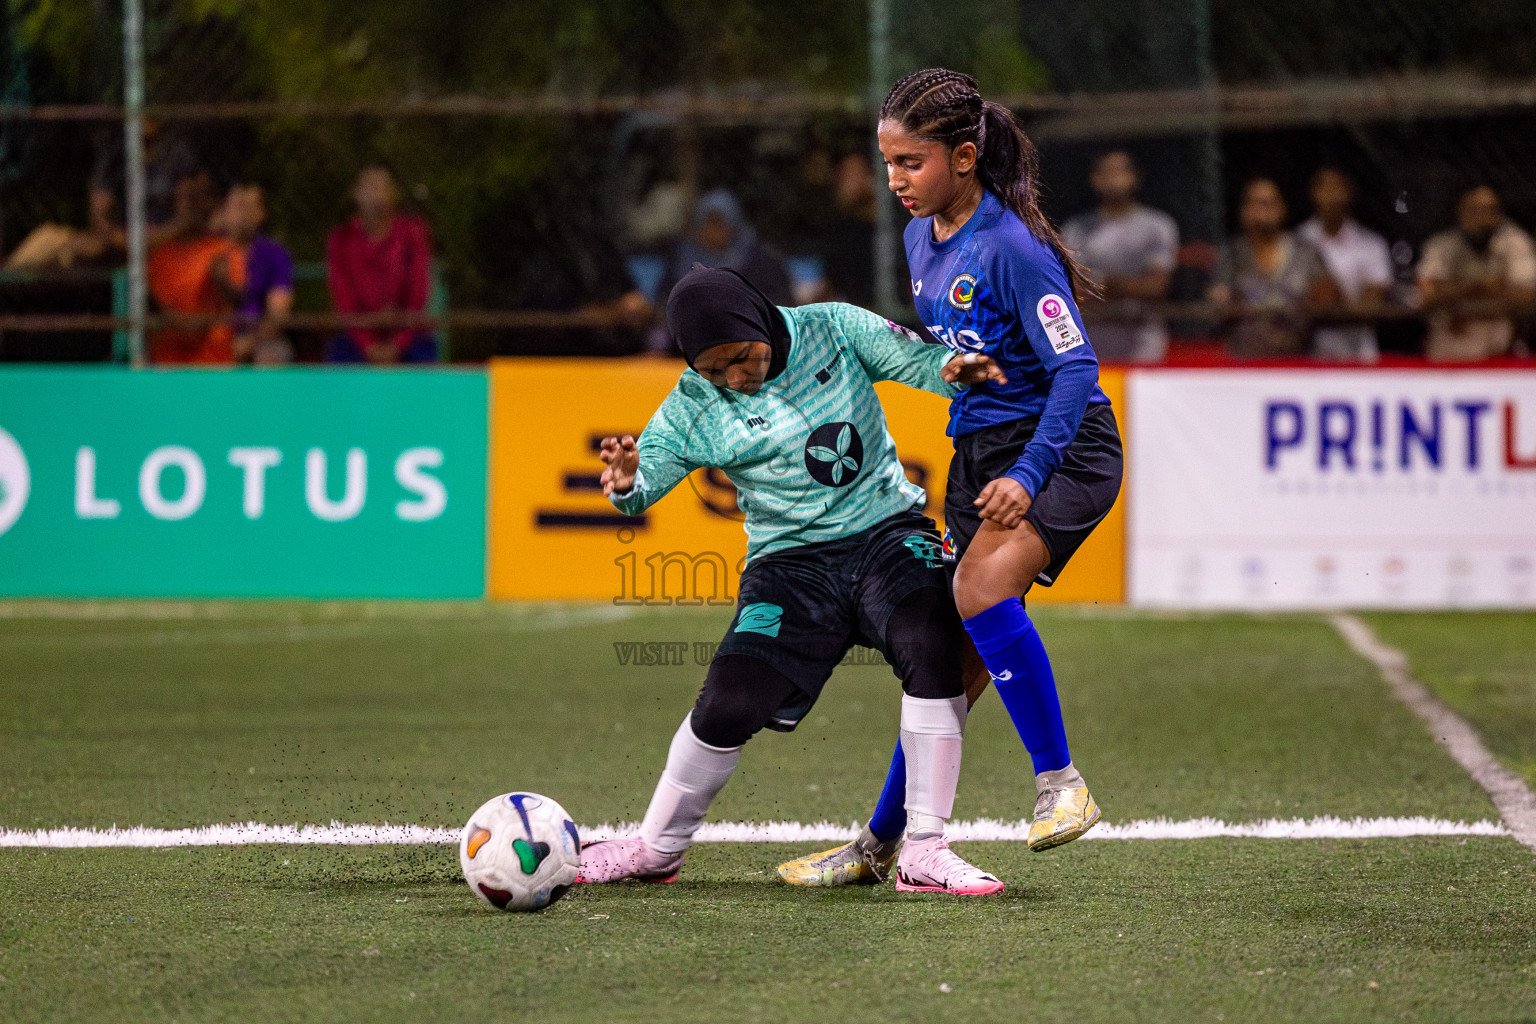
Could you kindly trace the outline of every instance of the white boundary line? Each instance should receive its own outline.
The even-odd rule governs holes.
[[[32,831],[0,830],[0,848],[148,848],[257,845],[445,845],[459,842],[460,830],[413,825],[270,825],[251,822],[180,829],[136,828],[87,829],[65,828]],[[1209,817],[1179,821],[1160,819],[1137,820],[1121,825],[1102,823],[1084,838],[1098,840],[1180,840],[1218,838],[1311,839],[1353,839],[1422,836],[1501,836],[1510,834],[1500,823],[1485,821],[1464,822],[1420,817],[1276,819],[1233,824]],[[713,822],[702,825],[695,840],[717,843],[790,843],[847,841],[858,835],[858,826],[823,821],[809,824],[796,822]],[[1028,837],[1030,821],[978,820],[952,823],[947,832],[956,841],[1021,841]],[[638,823],[628,822],[579,828],[582,839],[604,839],[637,834]]]
[[[1331,622],[1353,650],[1377,668],[1397,698],[1427,724],[1435,738],[1489,795],[1512,836],[1536,852],[1536,797],[1521,776],[1501,765],[1487,749],[1472,726],[1441,701],[1424,685],[1412,677],[1405,653],[1382,642],[1367,624],[1352,614],[1331,615]]]

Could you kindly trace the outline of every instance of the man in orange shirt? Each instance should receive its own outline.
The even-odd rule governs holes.
[[[230,315],[234,310],[214,274],[215,265],[227,262],[229,276],[243,281],[244,271],[242,254],[227,237],[211,232],[210,223],[218,202],[207,170],[199,170],[178,180],[174,185],[175,219],[183,228],[153,248],[148,257],[147,280],[149,294],[160,312],[204,318]],[[153,331],[148,338],[149,357],[152,363],[232,363],[233,323],[206,325],[171,326]]]

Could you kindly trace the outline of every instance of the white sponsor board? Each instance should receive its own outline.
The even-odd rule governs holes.
[[[1130,601],[1143,606],[1258,609],[1365,607],[1536,607],[1536,371],[1320,370],[1156,370],[1133,373],[1128,383],[1130,461],[1128,556]]]

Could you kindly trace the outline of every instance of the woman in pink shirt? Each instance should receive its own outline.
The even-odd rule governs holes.
[[[429,230],[423,218],[398,212],[398,189],[392,172],[382,164],[369,164],[360,170],[353,191],[357,214],[331,231],[327,245],[327,276],[334,309],[343,315],[394,312],[422,313],[428,296],[431,253]],[[426,327],[394,327],[376,328],[352,327],[332,339],[325,348],[327,362],[411,363],[437,361],[437,340]]]

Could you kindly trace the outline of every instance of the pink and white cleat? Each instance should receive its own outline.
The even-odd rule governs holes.
[[[990,895],[1002,892],[1006,886],[999,879],[971,865],[950,850],[946,839],[940,835],[921,840],[907,839],[898,857],[895,884],[896,891],[966,895]]]
[[[578,883],[610,883],[630,879],[645,882],[669,884],[676,881],[685,853],[667,854],[652,849],[639,837],[623,839],[585,842],[581,845]]]

